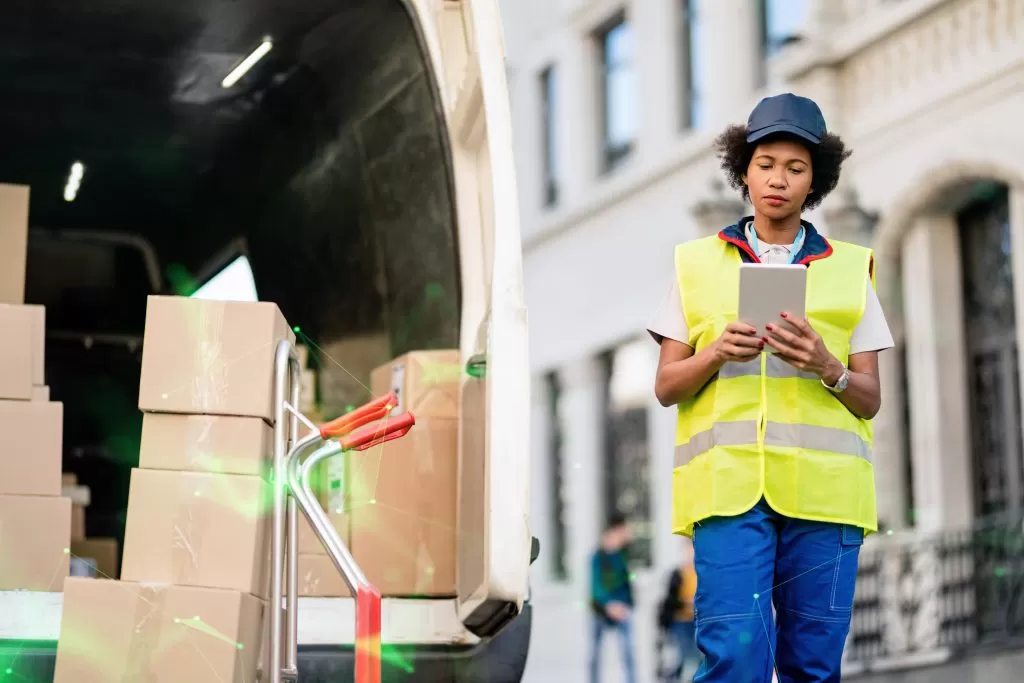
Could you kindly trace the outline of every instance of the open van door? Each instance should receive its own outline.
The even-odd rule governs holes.
[[[459,506],[458,613],[467,630],[482,638],[494,634],[519,613],[527,593],[532,538],[529,526],[529,372],[527,350],[527,325],[522,282],[522,263],[510,112],[499,9],[496,0],[445,2],[437,23],[442,64],[438,72],[444,74],[458,216],[463,292],[461,348],[466,367],[463,384]]]

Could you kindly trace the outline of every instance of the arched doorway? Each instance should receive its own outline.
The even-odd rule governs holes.
[[[974,484],[975,515],[982,517],[1020,509],[1024,503],[1024,477],[1018,361],[1018,350],[1013,282],[1009,190],[1004,184],[985,183],[972,186],[970,198],[956,214],[963,278],[963,313],[970,408],[970,437]]]

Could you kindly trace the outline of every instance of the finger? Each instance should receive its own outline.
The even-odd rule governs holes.
[[[757,329],[745,323],[738,321],[732,321],[726,327],[726,331],[744,335],[756,335]]]
[[[759,348],[763,347],[763,341],[759,338],[755,336],[750,336],[735,334],[731,334],[728,339],[728,342],[736,346],[740,346],[750,348]]]
[[[800,348],[808,341],[800,335],[789,331],[778,325],[768,324],[765,328],[771,333],[765,338],[774,337],[780,339],[787,344],[795,348]]]
[[[795,328],[799,334],[806,336],[812,329],[807,319],[792,314],[784,310],[781,314],[781,316],[784,320]]]
[[[725,348],[726,353],[730,360],[737,361],[748,361],[754,358],[760,354],[761,349],[757,348],[743,347],[732,344],[727,344]]]
[[[800,350],[793,347],[781,340],[776,339],[769,336],[765,338],[768,345],[787,361],[799,361],[802,354]]]

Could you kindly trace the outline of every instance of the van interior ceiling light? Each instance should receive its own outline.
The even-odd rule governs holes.
[[[85,169],[84,165],[79,161],[75,161],[71,166],[69,174],[64,190],[64,197],[65,201],[70,202],[74,201],[77,195]]]
[[[267,54],[273,48],[273,42],[271,38],[265,37],[259,46],[244,59],[222,80],[222,88],[231,88]]]

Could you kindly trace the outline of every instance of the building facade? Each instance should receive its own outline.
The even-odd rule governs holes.
[[[643,331],[672,279],[672,245],[718,231],[748,210],[723,184],[711,141],[727,123],[740,123],[763,95],[792,91],[815,98],[830,125],[854,150],[838,190],[808,216],[825,234],[875,248],[879,291],[897,347],[882,355],[883,408],[874,425],[880,520],[890,532],[873,537],[864,550],[856,623],[850,649],[850,674],[962,658],[974,643],[1024,630],[1024,606],[1014,607],[1024,561],[1004,544],[979,552],[976,529],[1011,533],[1024,503],[1019,345],[1024,336],[1024,138],[1016,129],[1024,103],[1024,0],[509,0],[503,8],[517,157],[534,383],[532,525],[543,546],[532,579],[536,617],[527,681],[583,681],[589,634],[587,566],[608,509],[624,509],[636,523],[637,654],[648,677],[653,670],[654,609],[678,555],[678,541],[669,534],[674,411],[659,407],[652,392],[658,348]],[[986,604],[1006,611],[989,619],[976,615]],[[618,670],[614,648],[607,648],[610,681]],[[955,609],[938,599],[953,592],[963,604]],[[979,577],[992,570],[999,585]]]

